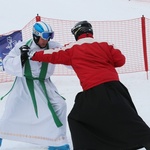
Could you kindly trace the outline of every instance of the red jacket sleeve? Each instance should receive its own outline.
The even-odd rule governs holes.
[[[40,51],[35,53],[31,59],[31,60],[35,61],[44,62],[56,64],[58,64],[71,65],[71,61],[69,52],[67,50],[65,51],[61,50],[57,52],[52,52],[52,50],[48,50],[44,51]]]
[[[111,51],[112,56],[115,68],[116,67],[120,67],[124,65],[125,64],[125,60],[126,60],[124,55],[122,54],[120,50],[112,48]]]

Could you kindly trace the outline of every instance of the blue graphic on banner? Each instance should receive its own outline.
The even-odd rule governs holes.
[[[20,41],[22,41],[22,31],[20,30],[18,31],[16,31],[11,34],[8,35],[4,35],[0,36],[0,71],[4,70],[3,69],[3,66],[2,61],[4,58],[16,44],[17,43]]]

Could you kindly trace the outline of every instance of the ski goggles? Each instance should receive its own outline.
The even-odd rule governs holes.
[[[39,33],[39,35],[42,39],[47,40],[53,39],[54,35],[54,32],[41,32],[43,33]]]

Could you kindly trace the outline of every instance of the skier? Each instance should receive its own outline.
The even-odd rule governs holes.
[[[99,42],[93,38],[93,32],[92,25],[87,21],[81,21],[74,26],[71,31],[77,41],[62,48],[56,48],[57,52],[53,52],[50,48],[48,51],[32,52],[28,54],[31,60],[43,62],[49,62],[56,64],[60,64],[71,65],[76,73],[80,81],[83,91],[78,93],[75,100],[75,103],[68,117],[68,120],[72,138],[74,150],[135,150],[144,147],[148,150],[150,150],[150,129],[146,123],[142,119],[138,114],[127,88],[119,81],[119,77],[117,72],[115,68],[123,66],[125,63],[125,57],[119,49],[114,48],[114,46],[109,44],[106,42]]]
[[[61,45],[54,41],[50,41],[54,36],[54,32],[51,27],[51,26],[44,22],[40,21],[33,24],[33,38],[26,41],[20,42],[16,45],[4,59],[3,61],[4,67],[6,72],[16,77],[13,87],[8,96],[4,113],[0,121],[0,134],[1,140],[6,139],[26,142],[40,145],[48,147],[48,150],[70,150],[68,143],[66,135],[66,113],[67,109],[65,99],[58,93],[57,89],[53,83],[50,78],[54,71],[55,65],[48,63],[36,62],[29,60],[25,50],[32,51],[30,50],[37,51],[40,49],[47,51],[46,50],[50,48],[54,48],[61,47]]]

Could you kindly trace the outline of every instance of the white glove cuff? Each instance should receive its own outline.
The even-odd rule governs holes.
[[[36,51],[32,51],[28,52],[28,59],[32,59],[32,58]]]

